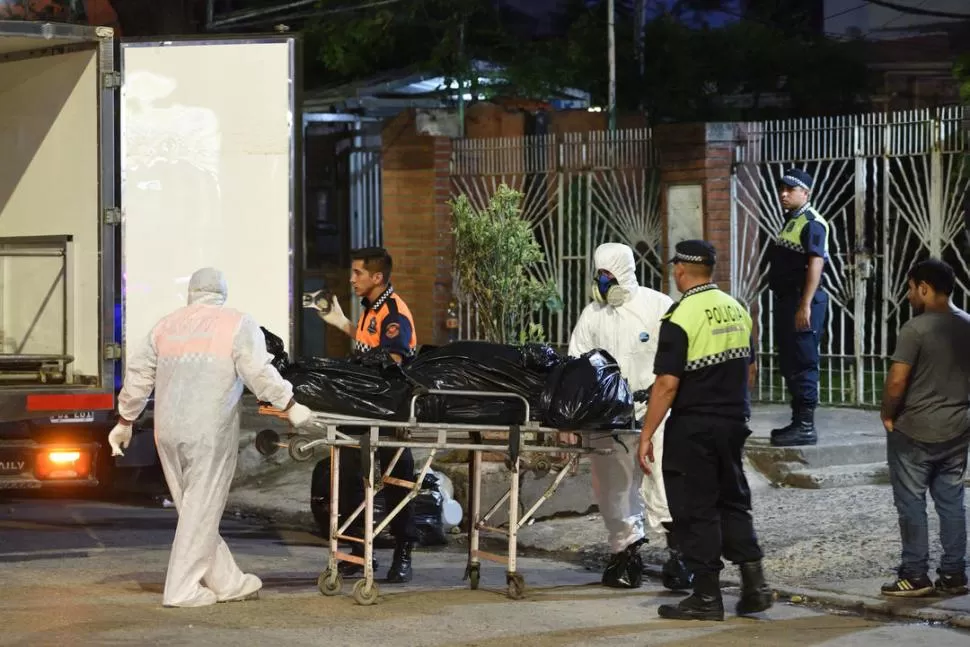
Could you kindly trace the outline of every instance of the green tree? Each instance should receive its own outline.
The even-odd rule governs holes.
[[[681,0],[645,23],[639,46],[636,22],[629,8],[640,3],[617,3],[615,36],[617,56],[617,104],[620,111],[646,111],[652,122],[753,119],[850,111],[857,107],[859,97],[867,95],[868,71],[854,43],[836,43],[799,29],[775,26],[770,15],[762,20],[744,20],[719,28],[695,25],[700,12],[726,5],[723,0]],[[403,68],[444,74],[446,81],[472,79],[469,61],[477,58],[501,65],[503,83],[490,89],[472,87],[473,94],[499,93],[548,100],[563,86],[589,91],[594,105],[606,105],[608,90],[606,1],[591,5],[583,0],[571,0],[559,17],[558,37],[537,41],[488,0],[410,0],[347,11],[347,0],[320,0],[323,11],[342,8],[339,13],[323,15],[307,31],[307,52],[316,51],[317,73],[310,72],[307,79],[331,83],[369,77]],[[790,95],[793,107],[779,110],[766,99],[776,92]],[[752,98],[747,106],[732,99],[739,94]]]
[[[970,54],[965,54],[958,59],[954,67],[954,73],[960,85],[960,91],[962,100],[966,103],[970,103]]]
[[[361,3],[359,10],[345,0],[320,0],[321,15],[310,22],[305,31],[307,52],[316,54],[310,62],[310,78],[329,83],[350,81],[377,75],[384,72],[409,69],[440,72],[450,79],[467,76],[470,60],[493,46],[498,33],[494,8],[488,0],[404,0],[387,4]]]
[[[557,287],[553,281],[541,282],[534,277],[534,269],[546,260],[528,221],[520,216],[523,194],[502,184],[490,198],[488,205],[483,210],[476,209],[464,194],[449,203],[454,217],[455,259],[460,294],[468,298],[475,309],[486,340],[497,343],[522,343],[542,340],[545,332],[540,324],[535,323],[536,314],[544,309],[551,312],[561,309]]]

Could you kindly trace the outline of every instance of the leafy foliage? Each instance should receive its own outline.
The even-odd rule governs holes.
[[[0,20],[46,20],[73,21],[82,16],[84,12],[83,2],[79,0],[1,0],[0,5]]]
[[[869,73],[856,43],[833,42],[813,33],[792,17],[779,21],[770,6],[766,15],[716,28],[698,24],[698,13],[731,5],[723,0],[678,0],[643,25],[641,61],[634,9],[641,2],[616,2],[615,33],[617,72],[617,105],[620,112],[646,111],[653,122],[733,120],[840,113],[854,110],[868,94]],[[404,0],[392,4],[322,16],[307,30],[307,51],[317,51],[316,71],[307,72],[308,81],[338,83],[406,69],[444,74],[447,81],[470,77],[470,60],[485,60],[504,67],[502,86],[491,91],[473,87],[473,93],[488,96],[490,92],[541,100],[550,98],[567,86],[590,92],[594,105],[606,105],[608,90],[606,2],[569,1],[556,20],[554,37],[534,40],[530,25],[502,11],[494,0]],[[348,6],[348,0],[321,0],[322,10]],[[789,94],[792,106],[779,106],[774,95]]]
[[[530,272],[536,265],[544,262],[544,255],[527,220],[521,217],[522,194],[502,184],[490,198],[485,210],[477,210],[464,194],[450,202],[455,224],[455,261],[460,293],[470,298],[478,313],[485,340],[497,343],[522,343],[542,340],[544,333],[542,326],[534,321],[534,315],[544,308],[551,312],[562,308],[555,282],[540,282]]]
[[[960,92],[962,100],[966,103],[970,103],[970,54],[965,54],[955,63],[954,72],[956,77],[960,84]]]

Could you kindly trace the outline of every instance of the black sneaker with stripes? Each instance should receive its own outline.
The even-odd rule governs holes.
[[[929,595],[934,592],[934,587],[933,583],[926,574],[916,576],[900,576],[895,581],[884,584],[881,588],[881,593],[886,596],[905,597],[919,597]]]
[[[945,573],[938,569],[937,572],[939,576],[935,583],[936,589],[942,593],[950,595],[962,595],[968,593],[968,580],[965,572]]]

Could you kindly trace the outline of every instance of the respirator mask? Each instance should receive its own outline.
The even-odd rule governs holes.
[[[593,298],[597,303],[609,305],[615,307],[622,305],[627,299],[628,295],[628,291],[620,286],[616,278],[612,276],[607,272],[599,270],[594,277],[591,288]]]

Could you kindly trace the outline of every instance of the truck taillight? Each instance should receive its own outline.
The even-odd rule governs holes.
[[[91,457],[89,453],[82,451],[70,449],[61,449],[38,452],[35,467],[35,477],[40,480],[71,479],[80,479],[89,477],[91,469]]]

